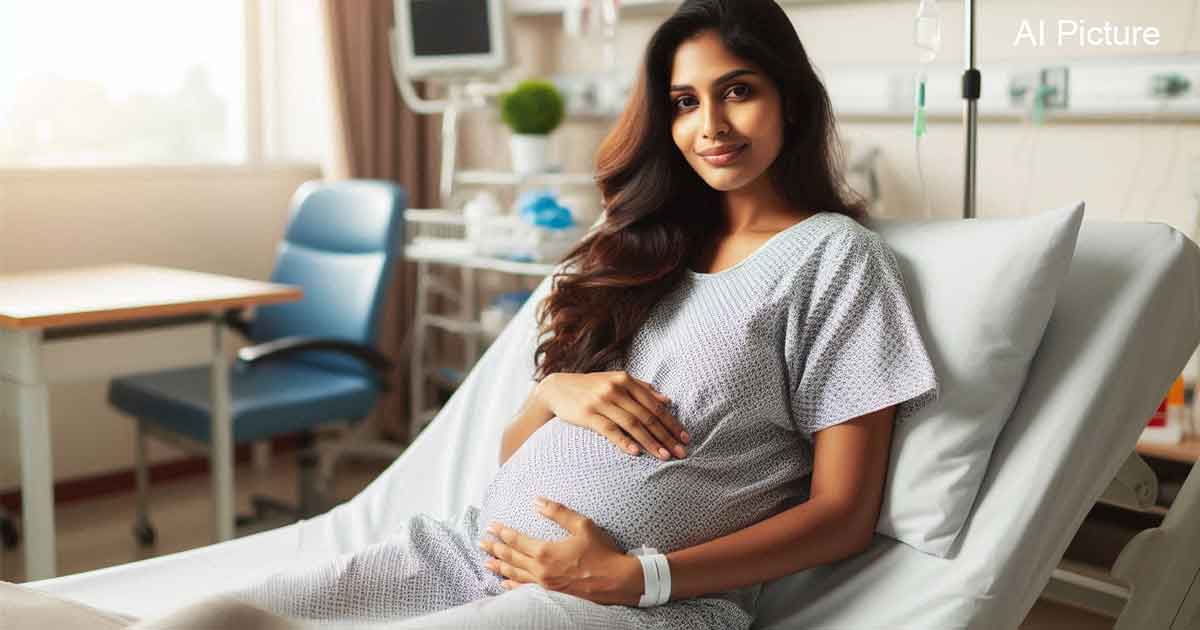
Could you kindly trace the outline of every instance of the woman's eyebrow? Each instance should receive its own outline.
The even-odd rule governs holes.
[[[754,70],[746,69],[736,69],[719,77],[713,84],[719,85],[739,76],[747,74],[755,74]],[[674,85],[670,86],[670,92],[693,89],[691,85],[688,85]]]

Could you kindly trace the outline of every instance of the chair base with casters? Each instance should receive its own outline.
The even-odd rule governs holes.
[[[321,458],[315,444],[315,439],[312,431],[303,431],[298,436],[296,457],[297,463],[297,494],[300,503],[292,505],[271,497],[256,495],[251,497],[252,515],[237,515],[235,522],[235,535],[239,537],[287,525],[296,521],[318,515],[332,507],[332,501],[324,492],[325,484],[318,483],[317,478]],[[157,542],[157,532],[149,517],[149,483],[148,464],[145,455],[147,436],[152,435],[194,454],[201,454],[208,449],[194,441],[180,439],[175,435],[155,430],[151,424],[139,419],[135,455],[136,502],[133,535],[142,547],[151,547]]]
[[[330,375],[320,368],[280,363],[230,370],[235,445],[293,432],[300,436],[297,451],[300,505],[293,507],[265,497],[253,498],[254,514],[237,519],[237,536],[252,533],[319,514],[330,506],[317,481],[319,461],[312,431],[318,417],[329,418],[320,423],[339,421],[347,416],[361,418],[375,405],[378,387],[371,379],[349,375]],[[136,513],[133,532],[138,542],[147,547],[154,544],[158,536],[149,518],[149,475],[146,446],[148,436],[191,454],[209,456],[210,448],[208,437],[208,376],[205,366],[115,379],[108,395],[111,405],[137,418],[135,448]],[[324,386],[312,386],[319,378]]]
[[[313,431],[304,431],[299,434],[296,447],[297,479],[297,492],[298,502],[293,505],[272,497],[257,495],[251,496],[252,515],[237,516],[236,524],[239,536],[271,529],[316,516],[332,507],[332,501],[326,490],[328,484],[318,483],[319,467],[322,459]]]
[[[390,361],[374,349],[340,340],[291,337],[240,349],[235,367],[229,371],[234,445],[292,433],[301,434],[301,448],[298,453],[301,505],[294,507],[263,497],[255,498],[255,515],[234,520],[240,536],[316,515],[331,506],[319,491],[329,483],[318,483],[318,460],[310,431],[318,425],[365,417],[375,405],[379,392],[387,390],[383,377],[391,367]],[[149,477],[146,453],[147,435],[192,454],[210,456],[210,371],[207,365],[118,378],[109,385],[109,402],[113,407],[138,419],[135,448],[136,512],[133,534],[144,547],[155,544],[157,534],[149,520],[148,495]],[[289,359],[314,350],[338,352],[350,356],[375,369],[375,375],[339,372]],[[272,521],[268,518],[272,512],[284,514],[292,518]],[[219,491],[233,493],[232,486]],[[231,321],[232,328],[241,329]]]
[[[386,439],[379,428],[376,415],[371,415],[363,421],[350,425],[337,440],[318,446],[319,460],[318,471],[314,481],[316,491],[321,494],[329,494],[332,490],[332,482],[335,468],[342,459],[348,457],[353,459],[390,462],[402,455],[405,449],[405,445]]]

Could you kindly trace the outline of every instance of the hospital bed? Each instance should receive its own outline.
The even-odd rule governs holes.
[[[1138,466],[1127,464],[1141,429],[1200,340],[1200,250],[1185,236],[1163,224],[1084,222],[1074,257],[1015,409],[999,437],[980,492],[952,555],[942,559],[880,535],[866,552],[836,564],[813,568],[767,584],[759,596],[756,628],[855,629],[1016,629],[1039,597],[1085,515],[1119,472],[1137,475]],[[530,380],[510,366],[532,367],[533,303],[548,289],[546,281],[487,352],[446,406],[403,455],[358,496],[321,516],[273,531],[173,555],[30,584],[33,588],[136,617],[157,615],[208,595],[248,584],[277,571],[314,565],[342,552],[359,549],[384,537],[392,527],[418,511],[453,519],[467,504],[478,504],[484,485],[496,468],[500,435],[528,391]],[[1125,548],[1113,572],[1129,584],[1117,630],[1182,630],[1200,626],[1200,478],[1194,470],[1161,527],[1143,532]]]

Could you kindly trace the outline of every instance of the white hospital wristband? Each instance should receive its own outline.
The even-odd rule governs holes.
[[[665,554],[656,554],[651,556],[657,564],[659,572],[659,590],[658,605],[665,604],[670,600],[671,588],[671,580],[669,563]]]
[[[644,581],[644,591],[639,600],[638,607],[651,607],[667,603],[670,598],[670,592],[671,586],[669,570],[669,564],[665,555],[658,553],[656,549],[643,546],[628,552],[637,557],[642,566]]]

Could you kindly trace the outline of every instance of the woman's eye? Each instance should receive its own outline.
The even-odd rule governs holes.
[[[739,95],[743,97],[748,95],[750,91],[749,85],[742,84],[738,84],[731,87],[727,93],[732,94],[735,90],[742,89],[742,93]]]
[[[743,98],[749,95],[751,91],[749,86],[745,84],[736,84],[728,89],[726,93],[728,95],[732,95],[738,98]],[[695,100],[691,95],[677,98],[674,102],[675,109],[678,110],[687,106],[686,101]]]
[[[689,96],[684,96],[676,99],[675,104],[676,109],[680,108],[686,100],[693,98]]]

